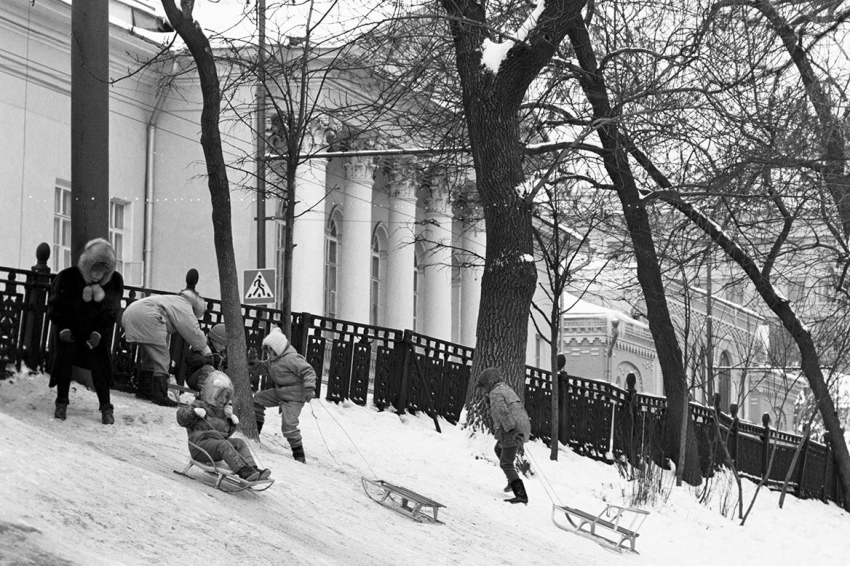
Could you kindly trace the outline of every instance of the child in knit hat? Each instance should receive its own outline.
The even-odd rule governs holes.
[[[298,427],[301,410],[305,404],[315,397],[317,377],[313,368],[305,358],[294,349],[279,327],[274,327],[262,343],[267,360],[257,362],[263,371],[267,372],[273,387],[254,393],[255,412],[259,415],[267,407],[279,407],[281,412],[281,427],[283,435],[289,443],[295,460],[306,463],[301,433]]]
[[[188,387],[200,391],[207,376],[215,370],[227,371],[226,352],[227,343],[226,328],[223,323],[219,323],[210,328],[207,334],[206,346],[210,349],[208,354],[191,346],[185,360],[188,376],[186,380]]]
[[[500,467],[505,475],[514,497],[504,500],[510,503],[528,503],[528,495],[515,467],[516,454],[530,438],[530,420],[517,395],[505,381],[499,368],[491,367],[482,371],[477,380],[476,387],[482,389],[489,407],[493,425],[493,433],[497,441],[494,450],[500,460]]]

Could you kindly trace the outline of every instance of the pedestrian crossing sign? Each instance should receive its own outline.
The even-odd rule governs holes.
[[[243,271],[243,303],[257,305],[275,303],[275,286],[276,276],[275,269],[248,269]]]

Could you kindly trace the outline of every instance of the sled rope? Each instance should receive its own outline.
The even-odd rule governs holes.
[[[321,402],[320,404],[328,415],[337,425],[352,445],[369,470],[373,477],[377,477],[374,471],[365,457],[359,449],[359,448],[352,438],[350,437],[345,429],[333,415]],[[318,430],[326,449],[331,457],[338,467],[342,468],[331,451],[329,446],[325,439],[324,434],[322,433],[320,425],[312,403],[310,403],[310,408]]]
[[[530,450],[526,450],[525,453],[533,462],[539,476],[541,484],[550,500],[555,505],[561,506],[562,505],[551,483],[545,476],[541,467],[533,456]]]

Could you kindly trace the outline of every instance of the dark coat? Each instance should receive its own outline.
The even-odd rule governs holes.
[[[188,441],[197,444],[201,441],[208,439],[226,440],[233,434],[237,427],[224,413],[224,409],[209,404],[198,398],[193,401],[191,405],[182,405],[177,409],[176,418],[179,425],[187,429]],[[190,445],[190,453],[194,459],[203,460],[203,454]],[[193,410],[199,407],[205,409],[206,417],[202,419]]]
[[[101,301],[83,301],[83,293],[87,284],[79,268],[75,266],[59,272],[54,280],[51,294],[48,304],[48,316],[57,332],[66,329],[70,329],[76,342],[85,343],[93,331],[99,332],[104,343],[109,341],[113,326],[117,320],[120,309],[120,302],[123,295],[123,279],[119,272],[112,273],[109,281],[101,285],[105,295]]]

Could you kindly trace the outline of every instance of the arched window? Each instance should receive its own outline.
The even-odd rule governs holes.
[[[371,261],[371,275],[370,298],[370,323],[373,325],[379,325],[379,312],[381,285],[381,276],[380,248],[378,236],[373,234]]]
[[[285,270],[286,233],[285,212],[285,205],[283,199],[278,199],[275,221],[275,263],[277,278],[275,283],[277,308],[282,308],[284,299],[284,279],[283,275]]]
[[[419,261],[418,254],[414,256],[413,283],[413,331],[419,331],[420,302],[420,284],[422,276]]]
[[[332,215],[327,226],[325,238],[326,242],[325,257],[325,268],[324,277],[325,299],[324,303],[325,316],[331,318],[335,318],[337,314],[338,267],[338,258],[339,244],[337,224],[335,217]]]
[[[723,351],[720,356],[719,361],[718,374],[718,388],[717,390],[720,395],[720,409],[724,412],[729,413],[732,400],[731,395],[732,391],[731,382],[731,359],[727,352]]]

